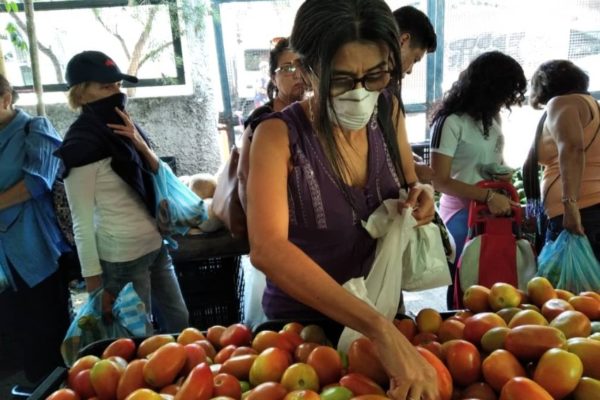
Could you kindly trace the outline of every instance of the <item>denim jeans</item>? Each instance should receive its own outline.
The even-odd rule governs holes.
[[[459,259],[462,253],[468,234],[468,220],[469,210],[465,208],[453,215],[446,223],[446,227],[453,238],[456,246],[456,255],[454,263],[448,263],[453,283],[448,287],[447,296],[447,305],[448,309],[452,309],[454,304],[454,283],[456,271]]]
[[[182,295],[171,259],[164,244],[160,249],[128,262],[109,262],[101,260],[103,282],[104,288],[116,296],[126,283],[132,282],[135,290],[146,306],[146,311],[150,314],[153,309],[157,310],[158,323],[162,332],[168,332],[172,333],[179,332],[189,325],[189,314]]]
[[[581,209],[580,210],[581,221],[586,235],[590,243],[596,257],[600,262],[600,204],[598,204],[593,206]],[[560,215],[553,218],[549,219],[546,231],[546,242],[554,241],[563,230],[562,220],[564,216]]]

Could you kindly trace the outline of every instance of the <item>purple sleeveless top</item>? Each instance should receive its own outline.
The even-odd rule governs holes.
[[[300,248],[341,285],[351,278],[366,276],[370,270],[376,247],[376,242],[361,225],[361,220],[366,221],[371,213],[386,199],[398,197],[400,184],[384,142],[383,134],[374,116],[367,126],[368,144],[368,176],[365,188],[350,188],[356,210],[352,208],[335,182],[333,171],[317,136],[299,103],[294,103],[281,112],[271,114],[262,119],[279,118],[288,124],[291,158],[293,167],[288,176],[289,229],[288,239]],[[290,297],[268,280],[262,302],[265,313],[269,318],[319,318],[321,314]]]

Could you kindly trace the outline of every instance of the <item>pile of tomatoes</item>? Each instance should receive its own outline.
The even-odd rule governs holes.
[[[105,348],[101,355],[87,355],[78,359],[70,369],[65,387],[53,393],[48,400],[212,400],[383,400],[389,382],[371,342],[364,337],[354,341],[346,354],[335,350],[320,327],[290,322],[277,331],[265,330],[253,335],[249,328],[241,324],[211,327],[205,332],[188,327],[177,335],[154,335],[139,342],[126,338],[117,339]],[[555,289],[543,278],[533,278],[526,293],[502,282],[491,287],[473,286],[465,291],[463,302],[467,308],[444,320],[437,310],[423,308],[414,319],[394,320],[396,326],[436,370],[440,400],[474,399],[487,400],[600,400],[600,294],[593,292],[575,294]]]

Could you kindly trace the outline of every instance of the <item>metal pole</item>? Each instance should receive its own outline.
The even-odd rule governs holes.
[[[33,0],[24,0],[24,8],[25,12],[30,55],[33,80],[33,84],[37,99],[37,114],[41,116],[46,116],[43,100],[43,88],[40,74],[38,52],[37,41],[34,18],[34,11]]]

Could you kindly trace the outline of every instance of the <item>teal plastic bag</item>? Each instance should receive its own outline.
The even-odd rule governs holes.
[[[173,173],[169,165],[161,160],[159,163],[159,168],[157,172],[154,176],[154,186],[157,206],[156,218],[159,230],[171,248],[177,248],[177,243],[171,239],[171,235],[176,234],[186,235],[191,227],[198,227],[201,223],[207,219],[207,211],[203,200],[198,196],[186,185],[179,180]]]
[[[61,345],[61,353],[66,365],[71,366],[76,360],[81,349],[86,346],[99,340],[126,337],[143,337],[152,334],[152,328],[148,320],[144,304],[134,289],[132,283],[127,283],[116,298],[113,307],[113,320],[112,324],[107,324],[102,320],[101,304],[103,289],[98,289],[90,294],[87,302],[80,310],[72,322]]]
[[[538,270],[537,275],[545,277],[552,283],[555,288],[567,290],[575,294],[585,291],[596,291],[600,290],[600,263],[596,258],[587,237],[573,234],[564,229],[554,242],[546,243],[538,257]]]
[[[9,287],[10,285],[7,275],[4,272],[4,271],[1,264],[0,267],[0,293],[1,293]]]

